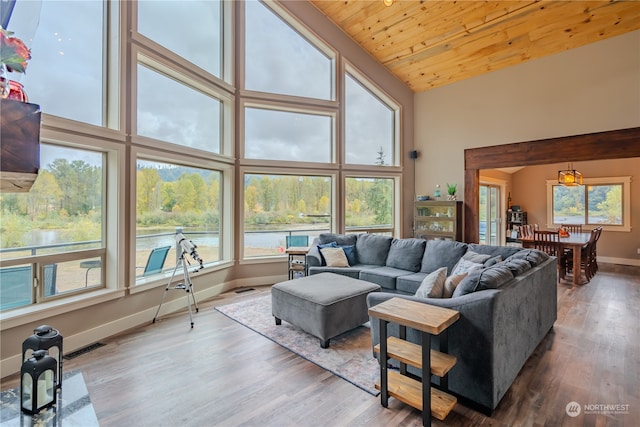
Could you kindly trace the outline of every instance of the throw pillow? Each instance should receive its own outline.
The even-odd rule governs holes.
[[[483,267],[483,263],[478,263],[462,258],[461,258],[455,266],[451,274],[452,276],[457,275],[464,273],[469,273],[476,269],[480,269]]]
[[[465,295],[473,292],[490,289],[497,289],[512,279],[513,275],[508,267],[501,265],[497,265],[492,267],[475,271],[461,282],[454,292],[453,297]]]
[[[467,272],[461,274],[449,276],[446,280],[444,286],[443,298],[451,298],[459,284],[461,283],[464,278],[468,276]]]
[[[417,290],[415,294],[416,297],[425,298],[442,298],[443,296],[444,285],[446,279],[447,267],[442,267],[426,276]]]
[[[445,266],[448,268],[448,272],[452,272],[455,265],[467,250],[467,244],[455,241],[443,240],[428,240],[424,252],[420,272],[429,273],[436,270],[441,267]]]
[[[511,258],[506,260],[503,265],[510,269],[514,277],[516,277],[524,273],[532,268],[530,263],[524,259]]]
[[[469,250],[463,255],[462,259],[464,259],[472,262],[481,264],[488,260],[492,256],[489,254],[484,254],[478,253],[474,251]]]
[[[403,270],[418,272],[420,269],[426,243],[426,241],[422,239],[411,238],[401,239],[394,238],[391,243],[390,249],[386,261],[386,266]]]
[[[324,233],[319,234],[319,243],[323,244],[327,243],[336,242],[336,244],[340,246],[345,245],[355,245],[357,236],[356,234],[348,234]]]
[[[326,261],[327,266],[332,267],[350,267],[344,251],[342,248],[327,247],[320,250]]]
[[[338,245],[339,248],[342,248],[345,254],[350,266],[353,266],[357,264],[357,260],[355,248],[355,245]]]
[[[336,248],[338,244],[334,241],[329,243],[321,244],[317,245],[318,251],[320,252],[321,264],[322,266],[326,266],[326,261],[322,252],[323,247],[324,248]]]
[[[489,267],[497,264],[502,261],[502,256],[500,255],[498,255],[488,259],[483,263],[484,267]]]
[[[534,249],[524,249],[509,257],[507,260],[514,259],[523,259],[529,262],[533,268],[541,263],[549,259],[549,255],[544,252]]]

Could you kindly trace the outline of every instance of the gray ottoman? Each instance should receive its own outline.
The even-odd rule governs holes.
[[[380,290],[380,285],[332,273],[321,273],[315,275],[287,281],[273,285],[271,289],[272,301],[272,313],[275,318],[276,325],[280,325],[282,319],[312,335],[318,337],[322,348],[328,348],[330,338],[334,337],[365,323],[369,320],[366,301],[367,294]]]

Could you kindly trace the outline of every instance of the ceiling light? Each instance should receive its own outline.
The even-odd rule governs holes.
[[[384,5],[388,7],[392,5],[394,1],[395,0],[383,0]]]
[[[583,177],[582,173],[578,172],[577,170],[573,169],[573,165],[569,162],[567,170],[562,170],[558,171],[558,183],[565,186],[577,186],[582,185],[583,181]]]

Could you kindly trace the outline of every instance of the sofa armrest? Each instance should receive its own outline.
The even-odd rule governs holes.
[[[311,243],[309,251],[306,256],[306,260],[308,267],[322,266],[322,261],[320,253],[318,249],[319,239],[315,238]]]

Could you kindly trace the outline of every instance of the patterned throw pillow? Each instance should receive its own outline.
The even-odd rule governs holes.
[[[350,267],[344,251],[342,248],[338,248],[326,247],[326,248],[319,249],[326,261],[327,266],[332,267]]]
[[[425,298],[442,298],[446,277],[447,267],[443,267],[434,271],[426,276],[417,290],[415,294],[416,297]]]

